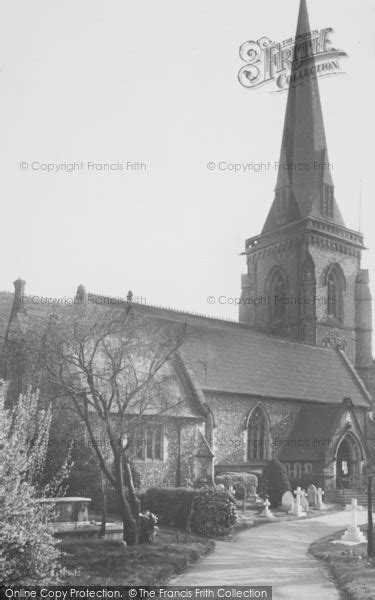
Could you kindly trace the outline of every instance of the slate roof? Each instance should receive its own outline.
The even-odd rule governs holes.
[[[5,338],[6,333],[11,313],[14,298],[14,294],[10,292],[0,291],[0,339],[2,342]]]
[[[301,343],[281,339],[254,331],[246,325],[169,309],[135,304],[133,309],[153,318],[161,319],[167,324],[187,322],[188,326],[188,340],[180,352],[189,376],[189,385],[194,388],[198,407],[202,403],[203,393],[208,391],[267,398],[284,399],[334,405],[341,404],[344,397],[350,397],[354,405],[370,408],[370,397],[358,375],[341,353],[335,350],[318,348]],[[53,310],[52,306],[28,303],[27,308],[28,317],[35,319]],[[6,294],[8,301],[3,301],[4,314],[10,312],[9,299],[14,295]],[[90,303],[102,297],[89,294]],[[120,308],[125,302],[116,301],[114,305]]]
[[[288,341],[257,333],[248,328],[225,323],[223,327],[206,325],[191,326],[192,336],[182,353],[191,368],[193,368],[199,383],[203,390],[251,395],[270,398],[289,399],[331,404],[341,404],[344,397],[350,397],[355,405],[370,408],[370,398],[358,376],[343,357],[339,351],[313,347],[302,343]]]
[[[278,456],[279,460],[288,461],[296,460],[301,461],[319,461],[323,459],[327,450],[329,449],[330,433],[334,422],[338,414],[341,410],[341,406],[329,405],[302,406],[297,415],[296,420],[287,438],[280,442],[283,448]]]

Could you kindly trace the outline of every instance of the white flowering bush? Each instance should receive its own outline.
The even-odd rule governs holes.
[[[50,583],[57,580],[59,573],[59,559],[60,555],[51,527],[51,510],[42,503],[37,503],[37,497],[58,493],[69,469],[66,461],[59,473],[44,487],[39,486],[47,451],[51,416],[48,410],[38,410],[38,394],[29,391],[20,397],[17,406],[11,411],[5,411],[0,407],[2,415],[2,446],[0,450],[0,462],[2,469],[0,497],[2,495],[0,538],[4,563],[1,575],[2,583],[9,585],[20,584]]]

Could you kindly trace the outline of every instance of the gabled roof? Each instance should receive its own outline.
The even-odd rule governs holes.
[[[369,457],[369,449],[354,411],[352,402],[348,399],[344,399],[340,406],[330,405],[313,405],[301,407],[286,439],[282,441],[282,449],[277,457],[283,461],[319,461],[324,460],[327,464],[333,459],[337,445],[347,433],[351,432],[358,436],[363,450]],[[350,426],[343,427],[340,421],[345,412],[350,412],[352,422]]]
[[[338,405],[342,403],[344,397],[350,397],[355,405],[370,409],[370,397],[363,383],[350,363],[339,351],[314,347],[303,343],[290,341],[257,332],[246,325],[165,308],[134,304],[134,310],[141,313],[146,317],[163,321],[166,326],[174,326],[178,323],[187,323],[188,338],[185,344],[180,350],[185,380],[193,395],[193,403],[190,408],[191,415],[197,417],[202,414],[202,406],[204,399],[204,393],[211,392],[266,398]],[[52,311],[51,305],[42,305],[26,304],[27,319],[38,319]],[[121,310],[126,301],[103,303],[103,297],[90,294],[88,298],[90,302],[106,306],[118,306]]]
[[[226,323],[222,326],[208,323],[191,324],[189,330],[190,334],[188,342],[181,352],[186,362],[194,372],[201,388],[206,391],[251,395],[261,398],[287,399],[330,404],[341,404],[344,397],[350,397],[355,405],[370,408],[370,397],[356,372],[349,365],[337,350],[318,348],[302,343],[289,341],[257,333],[244,326],[240,327]]]
[[[6,335],[11,314],[14,298],[14,294],[10,292],[0,291],[0,340],[4,340]]]
[[[319,461],[323,459],[332,441],[330,435],[332,424],[341,410],[341,406],[335,405],[315,405],[301,407],[298,413],[295,421],[286,439],[280,441],[282,448],[278,458],[284,461]],[[277,449],[277,439],[275,442]]]

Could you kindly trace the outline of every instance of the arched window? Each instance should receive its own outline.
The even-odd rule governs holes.
[[[268,279],[267,290],[267,296],[269,297],[270,317],[272,321],[280,321],[284,319],[286,314],[286,307],[288,299],[287,296],[287,282],[286,277],[279,267],[273,270]]]
[[[265,460],[268,458],[269,432],[268,420],[262,408],[259,405],[251,414],[247,426],[247,457],[249,461],[254,460]]]
[[[327,310],[328,316],[333,317],[341,321],[343,320],[344,299],[345,281],[342,271],[336,264],[329,271],[327,277]]]

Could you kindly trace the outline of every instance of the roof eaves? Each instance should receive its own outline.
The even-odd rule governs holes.
[[[338,353],[355,382],[367,401],[369,406],[368,407],[370,411],[372,407],[372,397],[359,375],[348,358],[344,351],[339,348],[336,349]]]

